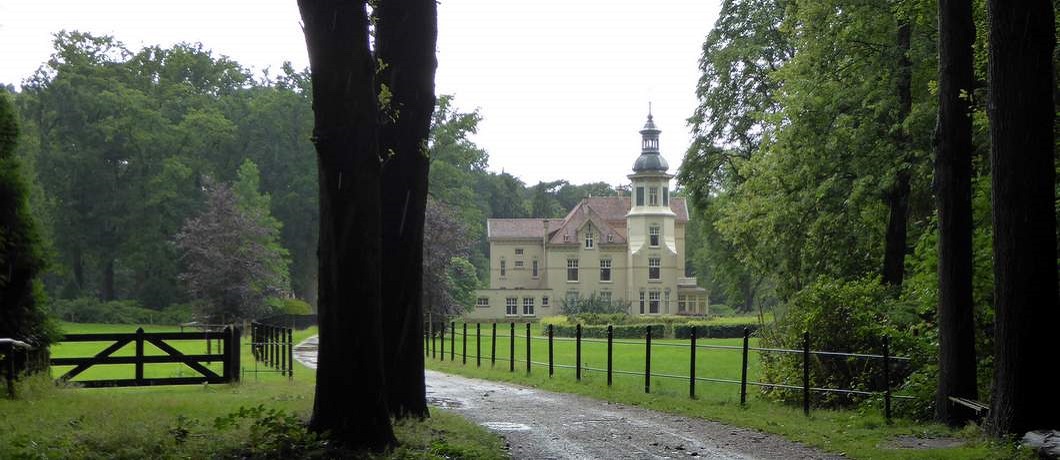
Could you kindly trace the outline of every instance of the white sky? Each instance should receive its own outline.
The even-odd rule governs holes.
[[[641,129],[650,99],[657,126],[662,130],[661,151],[675,173],[690,137],[685,122],[697,103],[693,92],[699,75],[697,67],[701,44],[717,17],[719,0],[440,0],[437,93],[456,95],[456,104],[463,109],[479,108],[484,118],[475,141],[490,153],[490,170],[509,172],[531,185],[539,181],[566,179],[574,183],[604,181],[615,185],[624,184],[639,150]],[[180,41],[195,42],[257,70],[289,60],[299,69],[308,65],[295,0],[0,0],[0,83],[16,84],[27,77],[51,55],[51,34],[61,29],[112,35],[133,49],[152,44],[167,46]]]

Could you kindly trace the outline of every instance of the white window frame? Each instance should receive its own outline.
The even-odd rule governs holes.
[[[535,312],[534,297],[524,297],[523,300],[523,313],[522,311],[523,316],[534,316]]]
[[[649,247],[659,247],[661,240],[661,227],[656,224],[649,226]]]
[[[542,300],[541,305],[543,308],[546,308],[550,306],[549,301],[549,296],[542,296]]]
[[[537,278],[539,278],[539,262],[537,259],[533,259],[535,260],[532,260],[532,277],[536,279]]]
[[[612,299],[612,292],[610,291],[601,291],[599,294],[600,301],[603,302],[611,303]]]
[[[524,253],[524,249],[522,248],[515,248],[515,255],[523,255]]]
[[[516,260],[515,262],[514,260],[514,269],[523,269],[524,267],[524,261],[520,260]]]
[[[648,187],[648,206],[659,206],[659,192],[658,187]]]
[[[661,279],[661,257],[649,257],[648,262],[648,279],[652,281],[657,281]]]
[[[639,300],[639,310],[640,314],[644,314],[645,312],[645,293],[644,291],[640,291]]]
[[[476,301],[476,308],[489,308],[489,298],[487,297],[478,297]]]
[[[579,282],[579,259],[575,258],[567,258],[567,282],[574,283]]]
[[[499,270],[501,279],[506,277],[507,266],[505,258],[501,258],[500,261],[500,266]]]
[[[594,237],[592,230],[588,229],[585,234],[585,249],[590,250],[594,249],[595,244]]]
[[[506,305],[505,316],[518,316],[518,297],[507,297],[505,305]]]
[[[600,259],[600,282],[611,283],[613,280],[612,263],[612,259]]]
[[[660,291],[650,291],[648,296],[649,300],[649,314],[660,314]]]

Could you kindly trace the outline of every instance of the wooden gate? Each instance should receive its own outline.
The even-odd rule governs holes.
[[[57,379],[61,382],[67,382],[94,365],[135,365],[135,376],[131,379],[113,379],[80,381],[74,382],[88,388],[99,387],[143,386],[237,382],[240,375],[240,328],[229,326],[222,331],[204,332],[167,332],[145,333],[141,327],[134,333],[67,334],[60,342],[114,342],[92,357],[50,358],[52,366],[71,365],[76,366]],[[191,377],[144,378],[144,365],[155,363],[182,363],[199,374]],[[177,341],[200,341],[219,340],[223,343],[219,354],[184,354],[168,342]],[[131,343],[135,343],[135,354],[131,356],[111,356],[116,352]],[[150,344],[167,354],[161,355],[144,355],[144,343]],[[224,369],[220,375],[202,364],[221,361]]]

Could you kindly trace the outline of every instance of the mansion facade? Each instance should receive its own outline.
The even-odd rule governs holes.
[[[659,133],[649,113],[642,135],[642,152],[635,162],[630,176],[632,196],[586,197],[562,219],[521,218],[517,219],[487,219],[487,235],[490,246],[490,288],[476,291],[476,305],[464,316],[468,319],[491,319],[532,318],[562,314],[562,301],[594,296],[603,301],[629,302],[629,315],[708,314],[707,291],[697,286],[695,278],[685,278],[685,230],[689,217],[685,199],[671,197],[668,164],[659,152]]]

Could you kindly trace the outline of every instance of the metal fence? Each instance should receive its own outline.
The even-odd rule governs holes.
[[[256,322],[251,322],[251,349],[255,362],[254,369],[244,369],[244,372],[258,373],[263,372],[271,372],[286,375],[289,379],[293,379],[294,362],[293,353],[293,328],[277,326]],[[259,363],[265,368],[258,368]]]
[[[690,398],[696,398],[696,382],[707,382],[739,386],[740,404],[747,404],[747,386],[801,391],[801,400],[804,413],[809,416],[813,393],[831,393],[882,397],[884,404],[883,413],[888,422],[892,416],[892,401],[896,399],[914,399],[910,396],[894,395],[892,391],[892,369],[897,362],[909,362],[911,358],[891,355],[889,337],[883,336],[881,354],[853,353],[810,350],[811,335],[804,331],[801,350],[750,346],[751,331],[745,328],[741,345],[719,345],[698,343],[694,327],[688,344],[653,342],[652,327],[647,325],[643,342],[613,339],[613,326],[608,326],[606,339],[583,339],[581,324],[576,326],[574,338],[555,337],[552,324],[547,326],[547,336],[532,336],[530,323],[525,324],[525,359],[516,358],[516,323],[507,323],[508,347],[507,359],[510,372],[515,372],[516,363],[524,364],[526,373],[531,373],[534,365],[547,366],[549,378],[553,377],[557,368],[575,370],[575,380],[581,380],[583,371],[606,373],[607,385],[612,387],[614,374],[644,376],[644,392],[651,393],[651,378],[687,380]],[[883,385],[882,391],[871,391],[848,388],[831,388],[810,386],[811,361],[813,357],[842,358],[882,361],[881,378]],[[443,322],[441,329],[427,330],[425,337],[425,355],[443,362],[446,358],[446,342],[448,341],[449,361],[455,361],[458,355],[465,366],[469,358],[474,358],[476,366],[482,367],[483,323],[473,323],[474,330],[469,334],[467,322],[459,330],[455,321],[449,324],[448,332]],[[751,380],[748,376],[749,355],[752,351],[760,354],[792,354],[801,356],[802,370],[802,384],[774,383]],[[697,362],[696,351],[705,349],[724,350],[742,353],[740,379],[696,375]],[[684,348],[688,350],[689,365],[687,375],[652,372],[652,349],[659,347]],[[615,369],[613,365],[614,345],[644,346],[645,363],[642,369]],[[606,368],[584,366],[582,359],[582,343],[591,344],[606,344]],[[575,359],[573,365],[557,363],[554,357],[555,342],[575,342]],[[485,323],[489,327],[489,363],[492,368],[497,363],[497,323]],[[547,361],[533,361],[532,350],[533,341],[547,341],[548,354]],[[473,340],[474,354],[468,355],[468,339]],[[462,351],[457,353],[457,336],[460,336]]]

